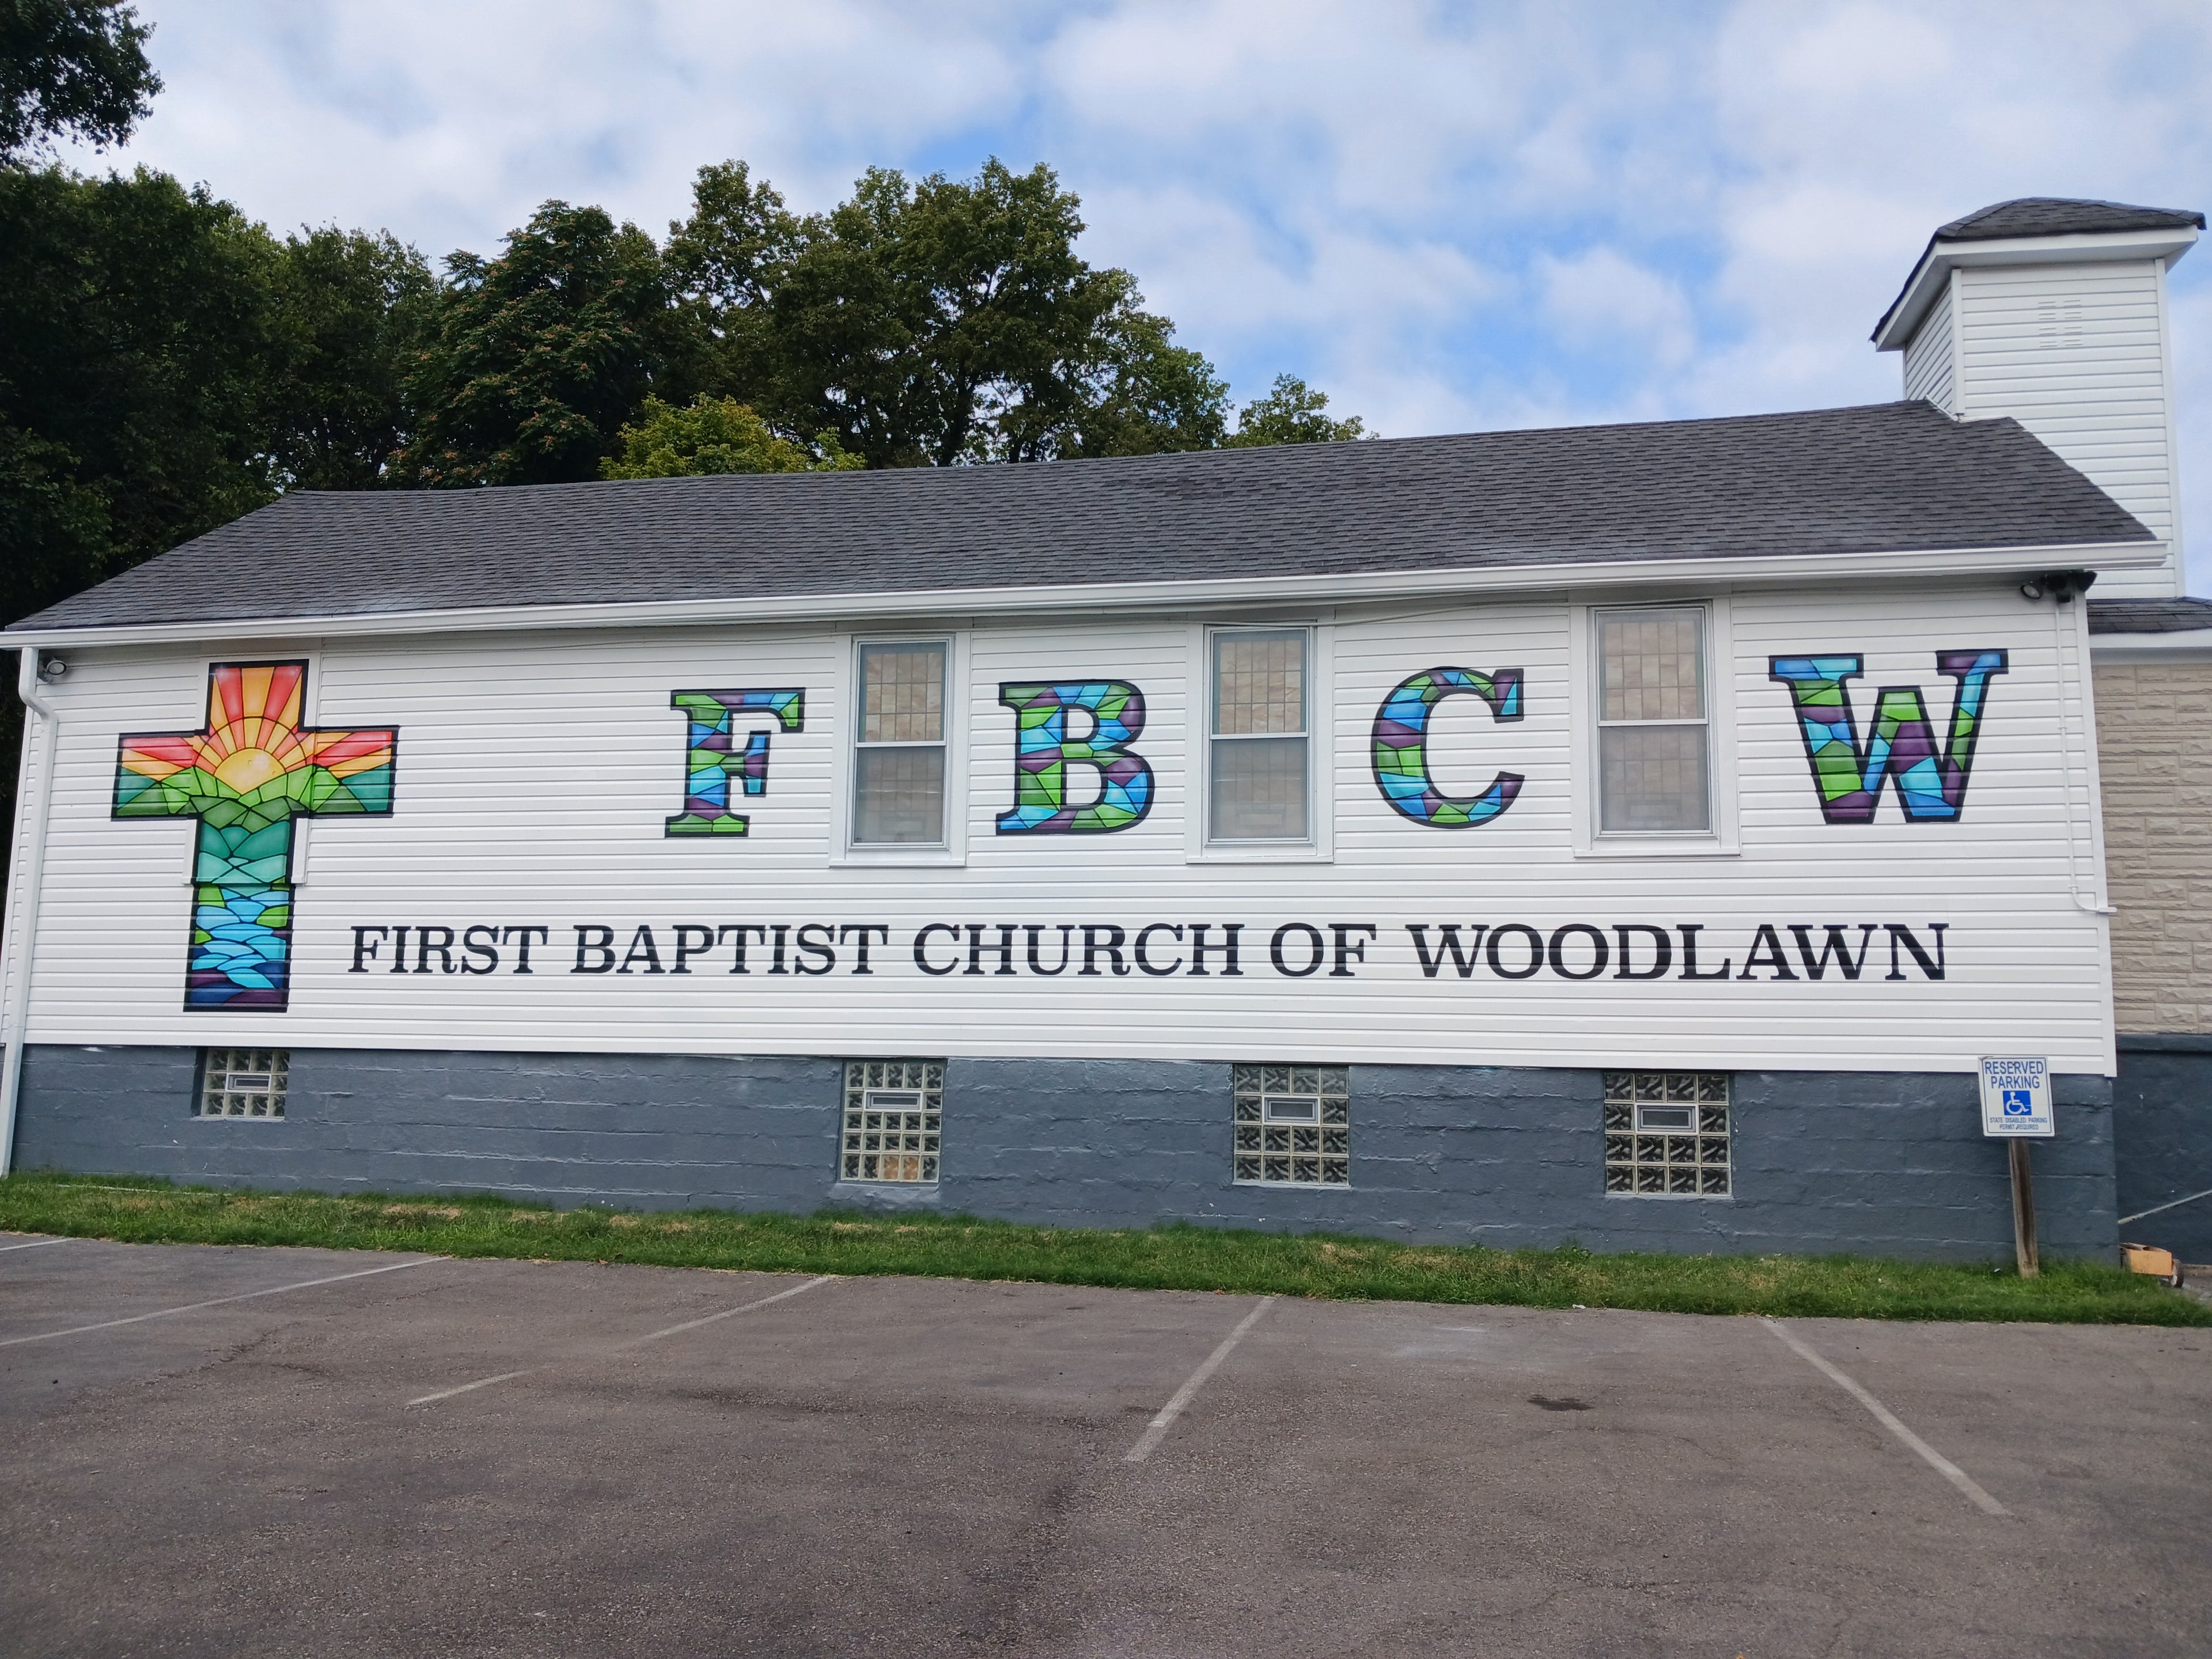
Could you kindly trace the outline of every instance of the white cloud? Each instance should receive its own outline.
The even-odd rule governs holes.
[[[1668,369],[1678,368],[1691,358],[1698,341],[1689,301],[1677,283],[1626,258],[1611,247],[1600,246],[1565,258],[1540,252],[1534,271],[1543,311],[1562,349],[1569,351],[1622,354]]]

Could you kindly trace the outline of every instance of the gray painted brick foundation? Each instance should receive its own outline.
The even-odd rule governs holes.
[[[2129,1215],[2212,1188],[2212,1035],[2119,1036],[2118,1072],[2113,1090],[2118,1214]],[[2205,1198],[2119,1227],[2126,1239],[2172,1249],[2186,1262],[2212,1262],[2212,1198]]]
[[[27,1054],[17,1155],[21,1167],[137,1173],[206,1183],[398,1192],[495,1192],[532,1201],[811,1211],[830,1204],[928,1207],[1060,1224],[1139,1225],[1169,1220],[1516,1247],[1578,1241],[1597,1250],[1850,1252],[1971,1259],[2009,1256],[2010,1220],[2003,1146],[1982,1139],[1972,1076],[1742,1073],[1735,1078],[1735,1196],[1721,1200],[1608,1197],[1602,1190],[1599,1074],[1589,1071],[1354,1066],[1351,1188],[1242,1188],[1230,1182],[1229,1066],[1212,1063],[954,1060],[948,1065],[943,1182],[934,1196],[835,1180],[842,1067],[838,1060],[293,1050],[289,1116],[280,1123],[192,1118],[196,1053],[186,1048],[34,1047]],[[2058,1079],[2060,1137],[2034,1154],[2042,1241],[2053,1255],[2105,1255],[2116,1241],[2112,1085],[2102,1078]]]

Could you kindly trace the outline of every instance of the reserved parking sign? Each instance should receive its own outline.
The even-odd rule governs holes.
[[[2047,1060],[2040,1058],[1983,1057],[1979,1062],[1979,1081],[1984,1136],[2003,1138],[2051,1138],[2056,1133]]]

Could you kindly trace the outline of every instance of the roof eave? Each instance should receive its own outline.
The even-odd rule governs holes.
[[[2093,661],[2146,661],[2212,660],[2212,627],[2154,633],[2093,633],[2089,639]]]
[[[2191,226],[2154,229],[1974,240],[1951,240],[1933,237],[1899,295],[1870,337],[1879,350],[1903,350],[1955,267],[2180,258],[2198,239],[2200,233]]]
[[[646,626],[704,626],[953,615],[999,616],[1042,612],[1137,612],[1263,604],[1338,602],[1346,599],[1449,598],[1632,585],[1641,588],[1688,588],[1887,577],[1990,576],[2090,566],[2105,570],[2155,568],[2164,562],[2163,544],[2149,540],[2002,547],[1597,561],[1449,569],[1212,580],[769,596],[735,594],[704,599],[517,606],[6,629],[0,643],[42,649],[101,646],[238,643],[262,641]]]

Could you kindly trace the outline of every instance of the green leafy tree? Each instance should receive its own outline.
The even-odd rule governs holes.
[[[283,252],[265,232],[205,191],[145,171],[94,181],[53,169],[0,168],[0,617],[16,620],[267,501],[276,494],[264,392],[275,342],[275,286]],[[13,757],[21,727],[21,704],[0,700],[0,753]],[[11,817],[15,767],[0,767],[0,798]]]
[[[670,283],[705,340],[702,383],[754,408],[786,438],[828,431],[872,466],[1018,461],[1212,448],[1229,440],[1227,388],[1203,355],[1175,343],[1173,324],[1146,309],[1128,271],[1093,267],[1076,254],[1079,203],[1044,166],[1018,174],[994,159],[968,182],[874,169],[860,179],[852,198],[824,216],[799,216],[740,161],[700,170],[690,217],[672,224],[664,260]]]
[[[971,182],[935,175],[915,182],[884,167],[868,170],[843,205],[802,224],[769,267],[775,277],[757,331],[765,407],[787,431],[830,431],[875,468],[992,460],[1041,460],[1079,446],[1082,420],[1099,404],[1099,385],[1114,380],[1116,338],[1140,319],[1134,278],[1122,270],[1097,270],[1075,254],[1079,204],[1044,165],[1018,173],[993,159]],[[1124,349],[1124,368],[1136,368],[1140,354]]]
[[[820,454],[779,435],[752,410],[732,398],[717,398],[702,394],[688,406],[678,407],[648,397],[635,422],[620,428],[618,453],[601,462],[601,476],[610,479],[662,477],[726,474],[859,470],[866,465],[861,458],[846,453],[831,434],[824,434]]]
[[[1131,307],[1113,318],[1103,337],[1089,380],[1090,401],[1047,453],[1066,457],[1129,455],[1216,448],[1226,440],[1227,386],[1201,353],[1172,344],[1173,324]]]
[[[664,283],[659,253],[651,239],[630,224],[617,228],[604,210],[550,200],[507,240],[506,251],[495,260],[461,252],[446,260],[448,278],[432,334],[408,380],[416,428],[394,471],[398,479],[429,487],[577,481],[596,477],[617,428],[695,349]]]
[[[1369,434],[1360,416],[1335,420],[1327,415],[1328,395],[1312,389],[1298,376],[1279,374],[1268,394],[1246,405],[1240,413],[1237,429],[1225,440],[1227,447],[1255,447],[1350,441],[1378,434]]]
[[[287,239],[276,271],[276,307],[267,392],[275,474],[283,489],[345,489],[371,488],[383,482],[405,445],[411,424],[405,386],[410,363],[418,356],[434,319],[438,286],[422,255],[387,234],[375,236],[326,228]]]
[[[693,212],[686,221],[672,222],[663,256],[666,281],[701,343],[700,375],[719,392],[756,405],[773,395],[776,381],[771,300],[812,233],[815,224],[789,211],[781,193],[765,180],[753,182],[746,162],[734,161],[701,168],[695,180]]]
[[[8,459],[0,478],[0,605],[18,617],[265,502],[275,494],[263,389],[274,346],[279,247],[266,232],[206,191],[146,171],[93,181],[54,170],[0,169],[0,438]]]
[[[151,97],[162,85],[143,52],[152,28],[137,21],[135,7],[109,0],[0,0],[0,160],[12,161],[64,133],[100,147],[121,143],[149,111]]]

